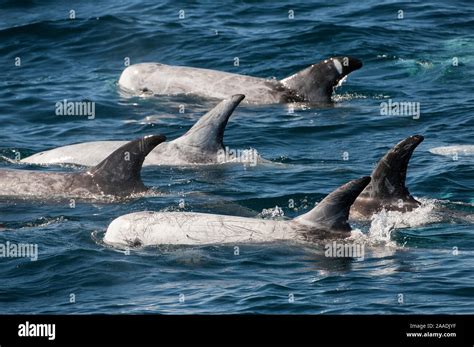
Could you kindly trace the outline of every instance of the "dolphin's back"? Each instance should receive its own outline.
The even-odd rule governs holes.
[[[95,141],[64,146],[40,152],[21,160],[22,163],[30,164],[43,165],[71,164],[89,167],[94,166],[98,164],[121,146],[127,143],[126,141]],[[173,141],[169,141],[157,146],[145,159],[143,166],[172,165],[189,165],[195,162],[199,164],[214,163],[217,155],[210,157],[199,148],[188,147],[177,148],[178,145]]]
[[[95,141],[64,146],[38,153],[21,160],[22,163],[45,165],[62,164],[72,164],[86,166],[95,166],[120,147],[128,142],[126,141]]]
[[[280,240],[292,240],[296,237],[290,224],[286,221],[277,221],[252,218],[201,213],[173,212],[164,213],[156,212],[136,212],[119,217],[110,224],[104,237],[105,242],[112,245],[123,246],[177,245],[191,245],[225,243],[244,242],[260,242]]]
[[[125,196],[146,191],[140,175],[141,169],[145,158],[153,148],[167,139],[163,135],[150,135],[125,143],[97,164],[86,171],[71,173],[63,173],[26,170],[0,170],[0,196],[28,198],[61,198],[65,197],[76,198],[96,198],[96,196]]]
[[[279,81],[275,80],[266,80],[262,78],[206,69],[180,66],[173,66],[155,63],[142,63],[128,66],[123,72],[119,80],[119,85],[124,89],[136,93],[149,92],[156,95],[168,95],[189,94],[220,99],[225,99],[234,94],[242,94],[246,95],[245,101],[249,103],[277,103],[282,102],[282,97],[284,97],[285,91]],[[281,88],[281,92],[276,91]]]
[[[24,198],[33,197],[43,197],[50,196],[52,192],[62,192],[63,196],[67,196],[71,194],[85,196],[86,190],[77,185],[71,184],[71,181],[75,174],[70,174],[47,172],[35,172],[27,170],[0,170],[0,196],[11,197],[20,196]],[[86,191],[90,195],[90,190]],[[78,175],[77,180],[81,179]]]
[[[181,66],[173,66],[157,63],[142,63],[129,66],[123,71],[119,80],[119,84],[123,89],[135,94],[168,95],[191,94],[206,98],[225,99],[236,94],[246,94],[246,102],[252,104],[268,104],[294,102],[327,103],[331,101],[331,95],[342,79],[353,71],[358,69],[363,65],[360,60],[350,57],[334,57],[312,65],[280,81],[275,79],[267,79],[219,71]]]

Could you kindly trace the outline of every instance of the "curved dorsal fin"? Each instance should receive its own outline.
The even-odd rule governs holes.
[[[194,147],[198,147],[204,151],[216,151],[223,148],[223,143],[224,131],[228,121],[234,110],[245,97],[243,94],[238,94],[222,101],[211,110],[201,117],[187,133],[173,141],[172,142]]]
[[[111,194],[124,195],[144,190],[145,187],[142,182],[140,172],[145,158],[151,150],[152,150],[159,144],[165,141],[166,137],[162,135],[151,135],[131,141],[127,143],[116,150],[105,159],[97,165],[89,169],[85,174],[91,176],[94,183],[98,184],[102,191],[107,194]]]
[[[408,164],[414,150],[425,138],[420,135],[414,135],[403,140],[386,153],[384,157],[380,160],[371,175],[372,181],[367,187],[361,195],[382,200],[400,199],[405,200],[414,200],[405,185]]]
[[[341,186],[327,196],[315,207],[310,211],[294,219],[304,224],[309,224],[313,226],[332,231],[350,231],[351,227],[348,223],[349,212],[351,206],[359,195],[371,180],[368,176],[353,180]]]

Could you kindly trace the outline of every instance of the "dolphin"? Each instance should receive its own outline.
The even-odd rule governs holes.
[[[370,219],[372,215],[379,212],[383,209],[396,211],[407,212],[419,207],[421,203],[412,196],[405,185],[408,164],[413,152],[416,148],[425,138],[420,135],[414,135],[403,140],[390,149],[378,163],[373,171],[371,175],[372,179],[370,183],[359,196],[351,207],[351,218],[355,219],[364,220]]]
[[[157,63],[141,63],[128,66],[121,74],[118,84],[124,90],[136,94],[171,95],[190,94],[208,98],[226,99],[234,94],[247,94],[246,102],[252,104],[268,104],[298,102],[319,103],[329,103],[334,89],[349,73],[362,67],[362,62],[356,58],[339,56],[330,58],[306,68],[282,80],[273,80],[213,70],[180,66],[173,66]]]
[[[104,242],[113,246],[124,247],[135,247],[157,245],[193,245],[240,242],[265,242],[281,240],[297,240],[313,242],[325,239],[338,239],[350,236],[351,228],[348,222],[349,211],[352,204],[360,193],[370,181],[370,177],[363,177],[351,181],[340,187],[324,198],[318,205],[308,212],[292,220],[272,220],[203,213],[173,212],[137,212],[121,216],[112,221],[108,228],[104,237]]]
[[[147,154],[156,146],[167,139],[162,135],[151,135],[126,143],[113,152],[97,165],[86,171],[73,173],[45,172],[26,170],[14,170],[10,169],[0,170],[0,197],[35,198],[42,199],[65,198],[92,199],[111,196],[116,197],[125,197],[131,194],[143,192],[147,190],[142,181],[140,174],[143,162]]]
[[[222,163],[224,156],[220,155],[224,150],[223,138],[225,128],[230,117],[237,106],[245,97],[244,95],[235,95],[222,101],[198,120],[191,129],[182,136],[172,141],[159,144],[145,159],[144,166],[159,165],[170,165],[183,166]],[[20,162],[32,164],[59,164],[63,163],[90,166],[96,165],[118,148],[126,143],[125,141],[95,141],[69,145],[38,153],[24,159]]]

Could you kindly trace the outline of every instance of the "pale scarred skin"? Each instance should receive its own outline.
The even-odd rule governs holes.
[[[301,71],[282,80],[267,79],[213,70],[180,66],[173,66],[157,63],[143,63],[131,65],[124,70],[119,80],[119,87],[133,94],[173,95],[189,94],[207,98],[225,99],[235,94],[246,94],[245,102],[252,104],[270,104],[294,102],[323,103],[330,102],[333,90],[343,78],[351,72],[360,68],[362,64],[359,60],[349,57],[334,57],[313,65]]]
[[[268,220],[235,216],[200,213],[176,212],[139,212],[125,215],[116,219],[110,224],[104,237],[104,242],[111,245],[121,247],[134,247],[158,245],[192,245],[243,242],[266,242],[286,240],[317,242],[321,240],[336,239],[342,239],[351,235],[351,228],[347,221],[350,207],[358,195],[370,181],[370,177],[364,177],[349,182],[332,192],[310,211],[292,220]]]

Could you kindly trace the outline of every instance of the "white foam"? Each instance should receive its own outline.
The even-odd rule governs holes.
[[[439,215],[435,213],[436,205],[436,200],[426,199],[420,199],[421,204],[420,207],[408,212],[392,211],[386,211],[385,209],[372,217],[370,229],[368,234],[370,239],[390,242],[391,234],[395,229],[416,227],[440,221],[441,219]]]
[[[438,222],[442,219],[436,212],[436,200],[428,199],[418,199],[421,203],[420,207],[409,212],[389,211],[384,210],[372,216],[370,228],[367,234],[362,233],[360,230],[356,229],[352,230],[350,239],[355,241],[362,242],[369,246],[380,246],[382,245],[391,249],[403,247],[403,245],[398,245],[391,239],[392,233],[396,229],[416,227],[427,224]]]
[[[391,250],[398,248],[398,246],[395,242],[391,240],[391,236],[392,228],[381,228],[379,232],[374,232],[364,233],[359,229],[353,229],[351,232],[351,236],[346,240],[358,243],[362,243],[366,246],[377,246],[376,248],[380,247],[384,248],[386,247]]]
[[[284,217],[284,211],[278,206],[273,207],[275,208],[263,209],[262,211],[259,215],[259,217],[266,218],[271,218]]]

